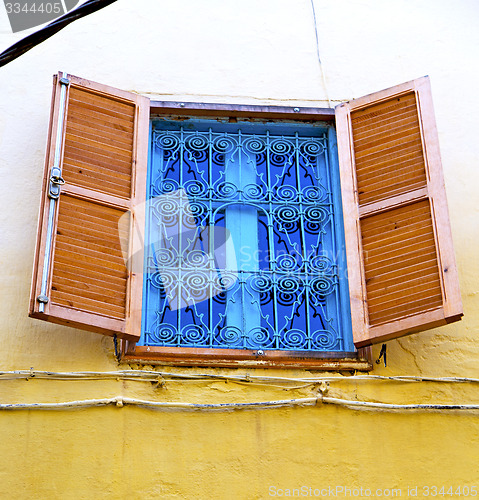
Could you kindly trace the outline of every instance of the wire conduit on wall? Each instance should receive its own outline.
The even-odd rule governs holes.
[[[348,376],[294,377],[285,377],[245,375],[228,375],[197,373],[193,374],[144,370],[127,370],[108,372],[60,372],[40,371],[32,369],[28,370],[10,371],[0,371],[0,380],[25,380],[40,379],[66,381],[95,380],[134,380],[142,382],[155,382],[161,387],[167,382],[183,382],[187,381],[208,382],[220,380],[244,384],[256,384],[291,390],[332,382],[348,382],[365,381],[417,383],[422,382],[453,383],[478,383],[479,379],[462,377],[428,377],[404,375],[400,376],[358,375]],[[344,399],[326,396],[327,387],[320,386],[318,395],[303,398],[241,403],[214,403],[168,402],[150,401],[118,396],[107,398],[48,403],[0,403],[0,410],[58,410],[102,407],[114,405],[118,407],[133,406],[161,410],[219,411],[312,406],[325,404],[336,405],[358,410],[403,411],[415,410],[420,411],[479,411],[479,404],[398,404]]]
[[[226,381],[268,384],[285,384],[287,389],[287,384],[297,383],[314,385],[323,382],[343,382],[363,380],[370,381],[421,382],[454,383],[479,383],[479,379],[464,377],[434,377],[407,375],[391,376],[369,375],[334,376],[304,377],[287,377],[252,375],[248,374],[240,375],[231,375],[200,373],[167,372],[148,370],[124,370],[105,372],[84,371],[80,372],[64,372],[40,371],[32,369],[28,370],[0,371],[0,380],[29,379],[76,380],[106,380],[110,379],[125,380],[133,380],[149,382],[156,381],[163,379],[172,382],[190,380],[203,381],[222,380]]]
[[[351,400],[328,397],[321,394],[316,397],[301,398],[285,400],[277,400],[260,402],[207,404],[201,403],[169,402],[159,402],[129,398],[120,396],[111,398],[84,400],[54,403],[26,403],[0,404],[0,410],[54,410],[87,408],[114,405],[118,407],[129,405],[152,409],[163,410],[218,411],[256,409],[279,408],[301,406],[313,406],[319,404],[329,404],[349,407],[353,409],[361,409],[390,411],[401,410],[420,410],[424,411],[451,410],[479,410],[479,404],[393,404]]]

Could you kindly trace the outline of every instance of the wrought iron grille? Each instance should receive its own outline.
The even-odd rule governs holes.
[[[335,136],[333,129],[293,128],[280,129],[277,125],[221,125],[207,128],[201,121],[183,125],[160,122],[153,123],[147,206],[147,236],[145,259],[142,345],[304,351],[351,351],[349,301],[345,271],[342,220],[336,162],[332,161]]]

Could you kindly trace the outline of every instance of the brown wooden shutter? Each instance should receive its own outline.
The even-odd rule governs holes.
[[[345,222],[346,244],[354,342],[358,348],[459,320],[463,314],[452,241],[435,120],[428,76],[410,82],[339,105],[336,109],[339,160]]]
[[[141,239],[132,237],[136,214],[119,229],[118,220],[131,208],[145,201],[146,185],[149,117],[149,99],[141,96],[102,85],[73,76],[55,76],[42,197],[30,306],[30,315],[37,318],[136,341],[140,337],[141,320],[142,276],[138,269],[127,270],[122,253],[122,246],[128,250],[130,256],[141,251]],[[49,191],[56,148],[64,181],[59,198],[53,202],[51,252],[48,253],[48,226],[52,203]],[[64,112],[62,106],[62,86],[65,99]]]

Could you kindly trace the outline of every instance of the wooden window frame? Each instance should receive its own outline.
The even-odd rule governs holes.
[[[124,361],[192,366],[223,366],[288,367],[327,370],[371,370],[371,345],[459,320],[463,314],[429,80],[425,77],[402,84],[338,105],[336,109],[303,107],[261,106],[152,101],[143,96],[59,72],[54,78],[54,85],[29,315],[33,317],[117,337],[123,341],[121,351]],[[151,117],[172,121],[199,118],[235,123],[239,120],[261,124],[268,122],[316,124],[336,128],[342,204],[344,223],[353,337],[357,352],[264,351],[243,349],[136,346],[141,334],[143,280],[141,272],[126,270],[125,317],[117,315],[119,303],[101,294],[111,278],[124,278],[108,271],[110,263],[116,271],[125,257],[125,249],[114,248],[103,239],[116,215],[69,207],[62,211],[63,196],[125,211],[146,200],[147,151],[149,146],[148,125]],[[129,219],[128,258],[138,255],[141,261],[143,243],[140,238],[145,222],[141,209]],[[417,158],[424,162],[425,174],[413,176],[414,181],[409,187],[403,167],[397,168],[394,155],[399,151],[414,159],[412,166],[417,170]],[[412,242],[418,234],[428,245],[427,260],[410,261]],[[131,132],[132,139],[115,148],[110,142],[117,137],[113,128]],[[419,201],[423,206],[411,223],[397,208],[412,207]],[[419,288],[409,301],[408,291],[421,281],[422,263],[428,274],[427,288]],[[99,278],[83,265],[91,255],[99,255]],[[405,262],[413,277],[401,288],[397,272]],[[100,172],[107,183],[102,187],[92,183],[100,164],[107,170]],[[118,171],[131,175],[131,189],[123,190]],[[360,219],[375,218],[376,228],[369,232],[365,222],[365,241]],[[387,247],[370,246],[378,227]],[[369,279],[365,281],[363,242],[365,250],[373,252],[368,264]],[[371,159],[382,158],[378,175],[364,175],[364,168],[379,168]],[[422,289],[432,291],[425,302],[413,304]],[[433,238],[439,279],[431,271]],[[89,96],[73,97],[70,107],[70,90],[76,87]],[[391,314],[394,297],[401,297],[401,309]],[[134,115],[121,107],[121,103],[136,106]],[[52,277],[57,263],[60,270],[54,288]],[[66,180],[61,177],[65,155],[67,159]],[[409,245],[400,250],[404,234],[408,235]],[[369,113],[368,121],[362,132],[359,123]],[[394,249],[392,266],[385,248]],[[72,256],[80,256],[73,266],[76,270],[72,278]],[[67,127],[79,120],[80,125],[71,125],[73,133],[67,134]],[[429,200],[429,213],[425,215],[424,200]],[[91,278],[94,282],[84,283],[77,276]],[[93,231],[78,227],[77,219]],[[385,182],[388,167],[394,175]],[[56,241],[61,249],[55,260]],[[434,283],[439,283],[441,303]],[[369,186],[363,182],[368,178],[375,180]],[[395,213],[389,221],[382,214]],[[420,222],[417,232],[409,228]],[[414,93],[415,107],[408,97]],[[61,213],[64,225],[58,230]],[[378,316],[384,303],[386,313]],[[105,231],[95,229],[103,223]],[[368,300],[368,281],[372,293]],[[388,192],[388,183],[396,188]],[[394,276],[386,278],[391,268]],[[370,307],[374,311],[369,323]],[[384,298],[378,292],[390,294]]]
[[[321,370],[370,371],[372,367],[371,348],[364,348],[354,352],[333,352],[271,351],[213,348],[138,346],[134,341],[122,340],[121,355],[123,361],[131,363],[172,365],[179,366],[238,367],[279,368],[299,368]],[[193,103],[161,101],[150,101],[150,118],[183,119],[187,117],[228,120],[233,123],[239,119],[255,121],[302,122],[322,122],[335,127],[335,109],[326,108],[269,106]]]

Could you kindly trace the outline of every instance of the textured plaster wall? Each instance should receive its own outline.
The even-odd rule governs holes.
[[[27,318],[27,311],[51,89],[51,75],[60,70],[159,99],[255,104],[328,106],[390,86],[427,74],[431,79],[465,313],[464,321],[388,343],[388,367],[375,365],[374,374],[479,377],[479,283],[478,142],[479,72],[477,62],[479,7],[478,1],[412,0],[315,0],[322,74],[317,57],[310,0],[140,0],[123,0],[66,28],[51,39],[0,70],[0,319],[0,370],[30,369],[64,371],[125,369],[114,361],[112,339]],[[49,412],[0,412],[0,498],[118,499],[127,498],[269,498],[269,488],[329,487],[370,488],[375,498],[377,488],[400,488],[404,498],[408,487],[421,486],[479,486],[479,415],[473,414],[355,412],[344,408],[325,407],[215,413],[156,412],[132,407]],[[168,382],[162,389],[145,382],[0,380],[0,402],[57,402],[118,395],[162,401],[209,402],[240,402],[310,396],[312,388],[291,391],[225,382]],[[350,381],[340,373],[331,387],[332,396],[402,403],[479,403],[477,388],[472,384],[413,383]],[[311,375],[300,370],[204,369],[168,367],[169,371],[193,373]],[[0,49],[6,48],[26,33],[11,35],[4,9],[0,5]]]

